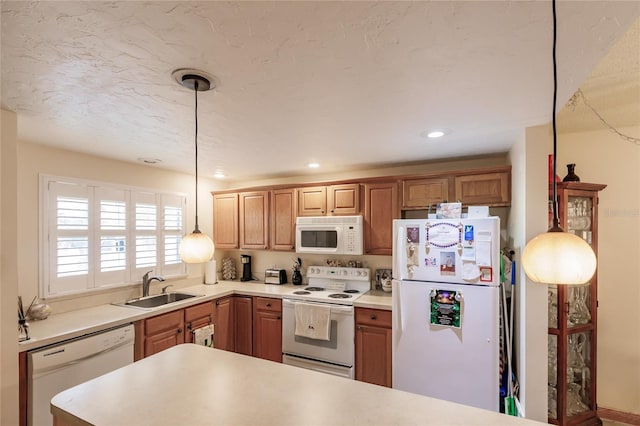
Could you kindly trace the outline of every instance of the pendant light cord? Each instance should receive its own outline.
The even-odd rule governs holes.
[[[557,140],[556,117],[557,88],[558,84],[557,73],[556,50],[557,37],[556,20],[556,0],[552,0],[553,32],[553,47],[552,51],[553,63],[553,78],[554,86],[553,95],[552,122],[553,144],[553,213],[553,222],[551,230],[562,231],[559,225],[557,190],[556,174],[557,166]]]
[[[199,233],[198,218],[198,94],[198,82],[197,78],[194,82],[195,102],[195,214],[195,224],[194,233]]]

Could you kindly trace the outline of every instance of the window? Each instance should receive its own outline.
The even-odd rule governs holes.
[[[41,226],[42,230],[41,257],[44,272],[41,277],[41,297],[46,298],[129,285],[140,280],[143,274],[148,271],[168,277],[186,275],[186,265],[180,260],[179,247],[185,225],[186,196],[179,194],[158,193],[130,187],[123,187],[74,179],[43,176],[41,180]]]

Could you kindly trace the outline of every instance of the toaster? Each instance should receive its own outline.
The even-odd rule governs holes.
[[[287,284],[287,277],[285,269],[267,269],[265,272],[265,278],[264,280],[265,284]]]

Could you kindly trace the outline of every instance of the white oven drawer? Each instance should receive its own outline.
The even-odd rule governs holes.
[[[311,360],[288,355],[283,355],[283,364],[292,365],[298,367],[345,378],[350,379],[354,379],[354,367],[348,367]]]
[[[283,344],[283,353],[332,363],[350,367],[354,365],[354,306],[331,305],[330,324],[330,337],[328,341],[307,338],[295,335],[295,303],[315,304],[324,306],[328,304],[283,299],[283,306],[282,338]]]

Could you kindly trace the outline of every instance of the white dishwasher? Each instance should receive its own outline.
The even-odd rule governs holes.
[[[50,402],[53,396],[64,390],[134,362],[134,327],[129,325],[85,336],[29,352],[28,357],[28,405],[28,424],[32,426],[52,425],[53,419],[50,413]]]

